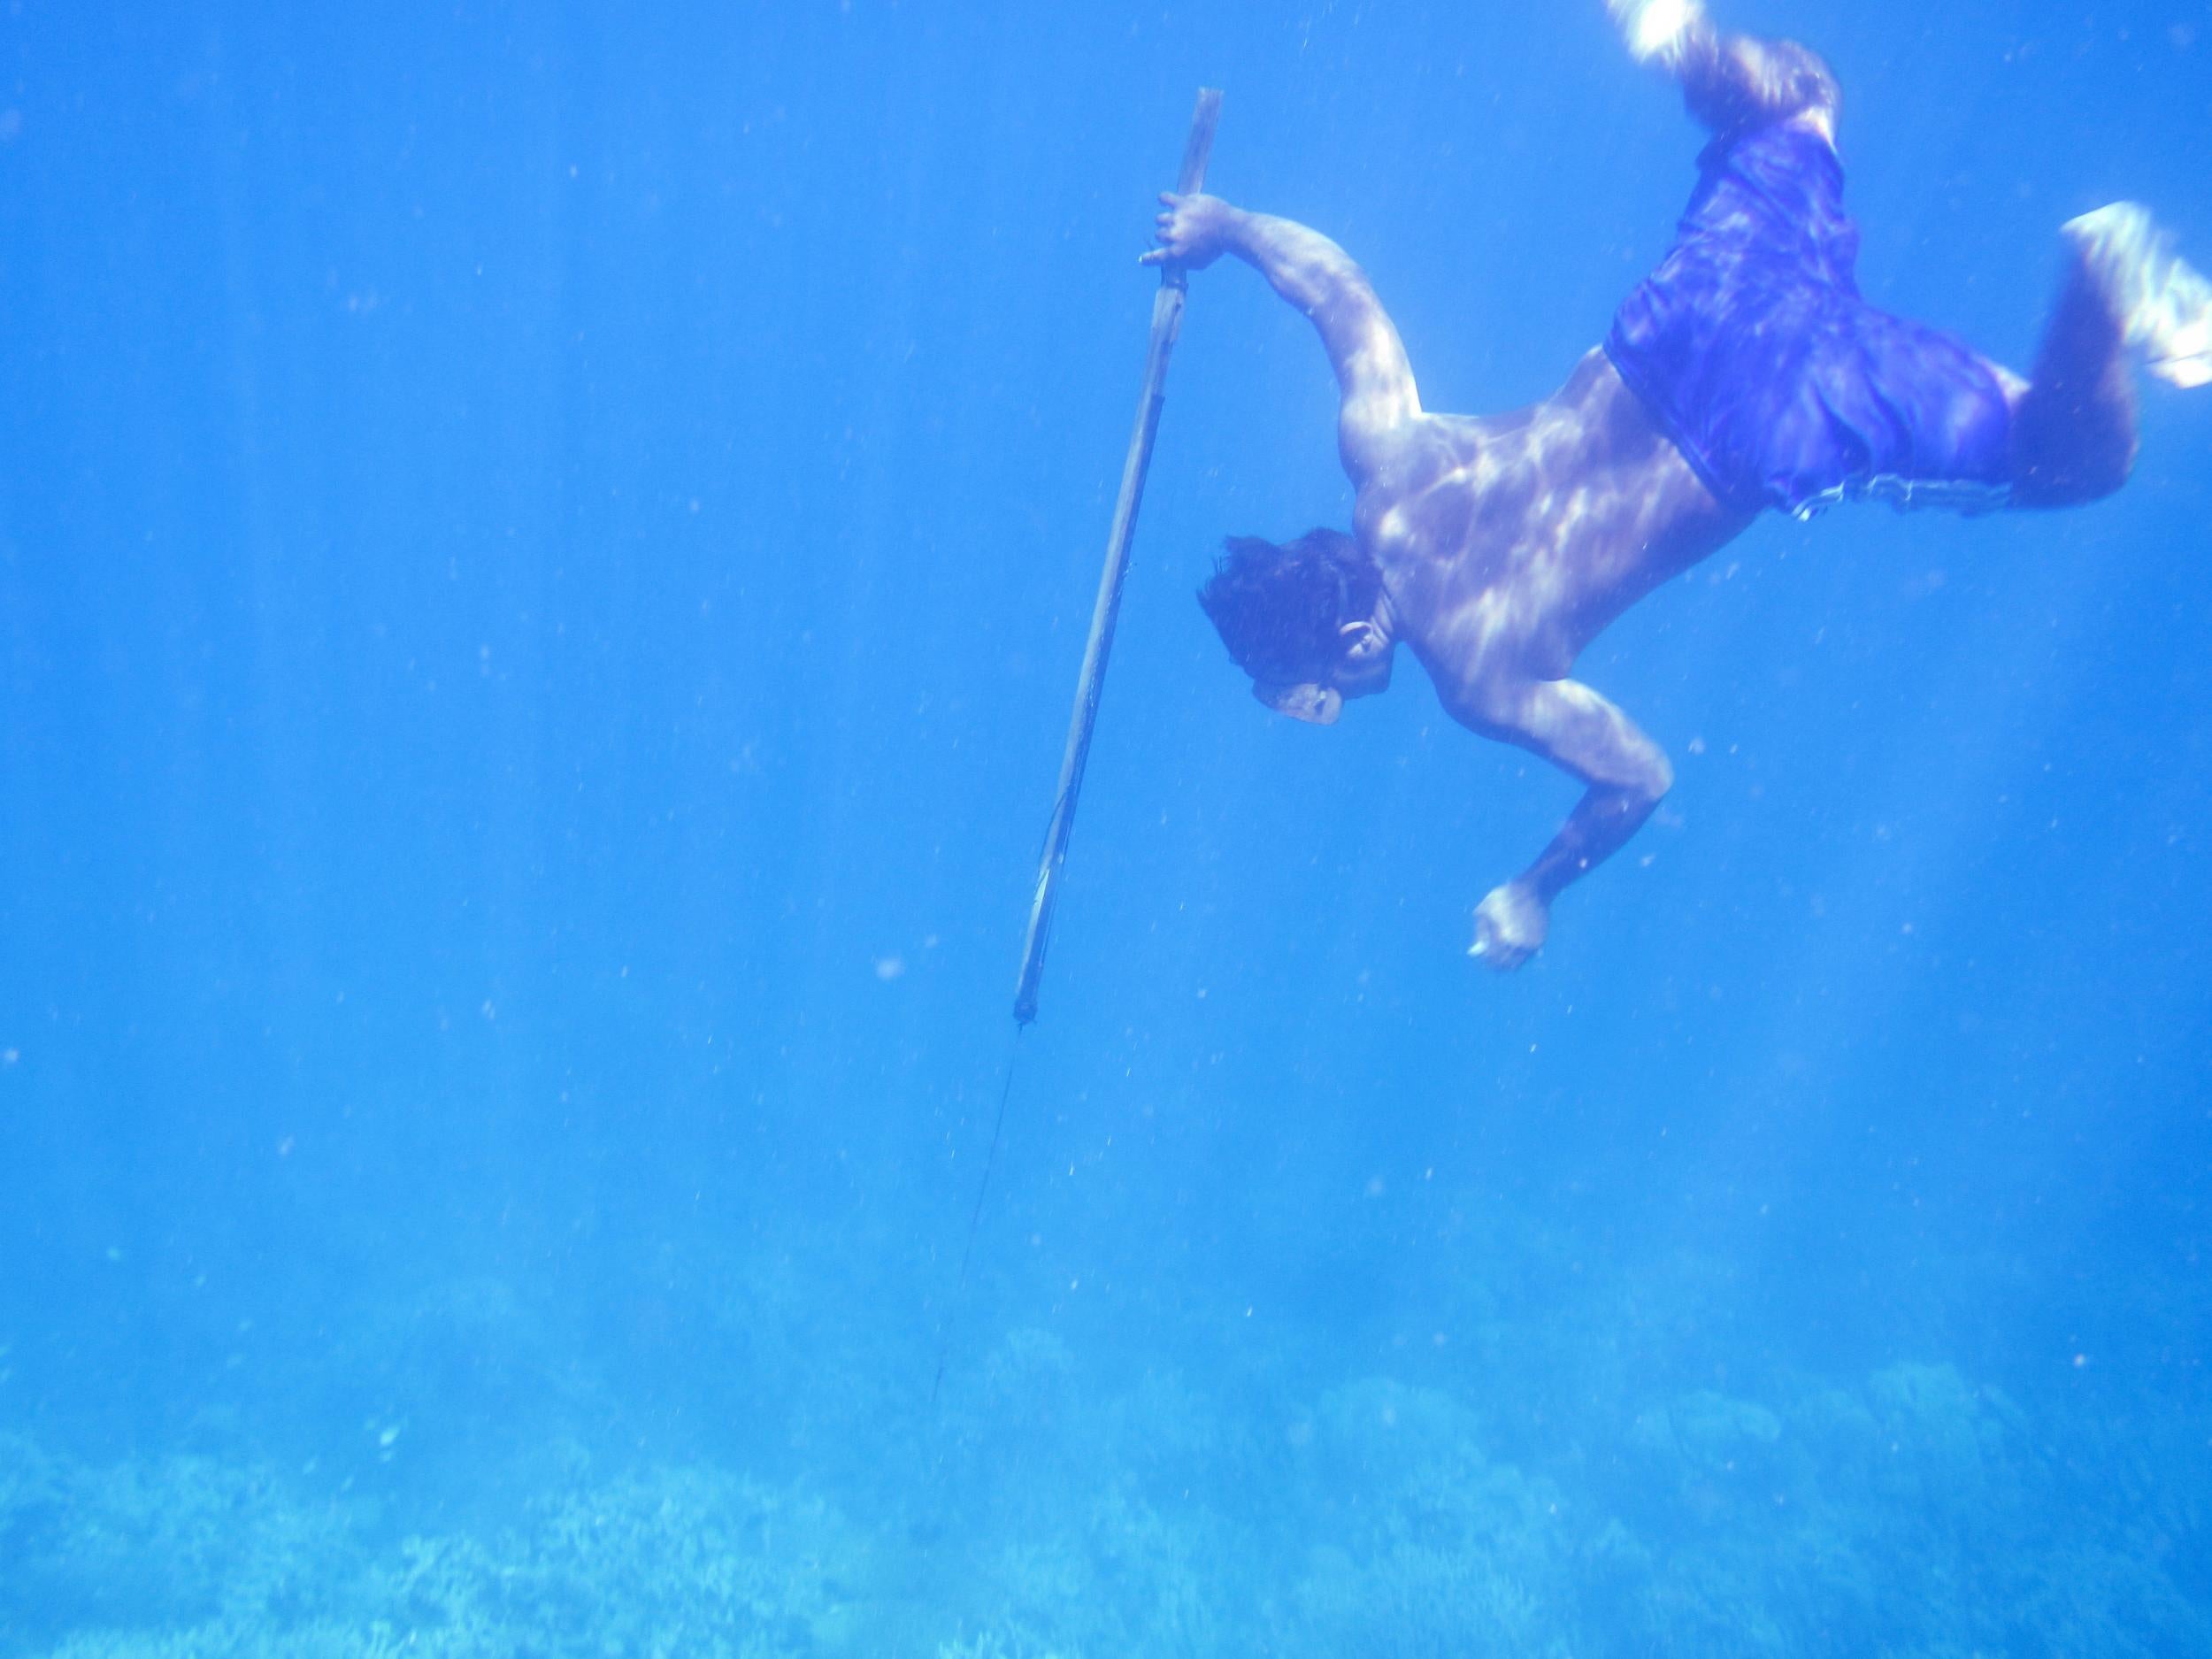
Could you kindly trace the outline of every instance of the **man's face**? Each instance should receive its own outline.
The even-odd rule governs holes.
[[[1306,723],[1325,726],[1336,724],[1346,698],[1376,695],[1387,688],[1391,674],[1392,659],[1388,639],[1371,621],[1348,624],[1340,631],[1341,652],[1324,680],[1279,682],[1255,679],[1254,695],[1270,709]]]
[[[1307,723],[1320,726],[1334,725],[1340,714],[1343,696],[1334,687],[1311,682],[1281,685],[1256,680],[1253,688],[1256,698],[1275,711]]]

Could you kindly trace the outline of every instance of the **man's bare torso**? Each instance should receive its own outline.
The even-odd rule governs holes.
[[[1750,521],[1717,502],[1599,349],[1584,357],[1558,394],[1528,409],[1486,418],[1424,414],[1407,423],[1359,486],[1355,532],[1381,568],[1401,632],[1455,716],[1479,722],[1499,686],[1563,678],[1591,640],[1636,600],[1725,544]]]

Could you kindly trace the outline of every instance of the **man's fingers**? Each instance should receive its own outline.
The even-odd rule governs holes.
[[[1174,262],[1181,257],[1177,229],[1183,206],[1187,198],[1171,191],[1161,191],[1157,197],[1164,209],[1156,216],[1156,235],[1160,246],[1139,255],[1140,265],[1160,265]]]

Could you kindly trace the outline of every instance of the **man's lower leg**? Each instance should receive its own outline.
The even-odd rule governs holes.
[[[2136,400],[2123,327],[2107,298],[2103,285],[2082,260],[2071,265],[2046,328],[2032,380],[2014,408],[2010,440],[2014,504],[2032,509],[2079,505],[2113,493],[2127,480],[2136,452]]]

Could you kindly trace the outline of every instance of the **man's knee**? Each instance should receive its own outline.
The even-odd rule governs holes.
[[[2039,509],[2082,506],[2116,493],[2131,477],[2139,449],[2130,393],[2125,387],[2072,389],[2046,385],[2033,388],[2016,411],[2010,438],[2011,503],[2021,508]]]
[[[2055,509],[2086,505],[2116,494],[2131,476],[2136,453],[2133,443],[2098,447],[2086,452],[2016,453],[2010,504],[2024,509]]]

